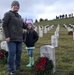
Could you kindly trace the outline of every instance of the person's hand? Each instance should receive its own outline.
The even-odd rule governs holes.
[[[23,29],[23,33],[26,32],[28,31],[25,29]]]
[[[6,42],[10,42],[10,38],[6,38]]]

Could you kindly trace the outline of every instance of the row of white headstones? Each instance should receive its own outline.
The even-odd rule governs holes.
[[[45,35],[43,34],[47,34],[50,30],[54,28],[54,25],[48,26],[50,25],[45,25],[47,26],[41,26],[35,27],[35,31],[39,33],[39,37],[41,38]],[[55,32],[54,31],[54,35],[51,36],[51,43],[53,47],[58,47],[58,41],[59,35],[60,25],[58,25]]]
[[[59,37],[60,25],[58,25],[55,32],[54,31],[54,35],[51,36],[51,45],[45,45],[41,47],[40,48],[40,57],[48,57],[50,61],[51,60],[52,60],[54,65],[53,72],[53,74],[56,70],[55,56],[55,47],[58,47],[58,41]],[[38,26],[39,31],[38,29],[39,33],[39,37],[42,38],[44,34],[47,34],[50,30],[54,28],[54,25],[48,26],[50,25],[45,25],[47,26]],[[35,31],[37,31],[37,27],[35,27]]]
[[[59,35],[60,25],[58,25],[55,32],[54,31],[54,35],[51,36],[51,45],[45,45],[41,47],[40,48],[40,57],[45,57],[50,58],[48,59],[53,61],[54,68],[53,69],[53,74],[56,70],[56,66],[55,59],[55,47],[58,47],[58,41]],[[42,38],[43,36],[43,30],[45,35],[46,34],[55,26],[53,25],[50,26],[48,25],[44,26],[45,27],[41,26],[38,26],[39,30],[39,37]],[[4,50],[8,51],[7,42],[6,41],[2,41],[1,44],[1,49],[5,49]],[[3,36],[1,31],[0,34],[0,40],[3,40]],[[35,31],[37,31],[37,27],[35,27]]]
[[[55,26],[53,25],[50,26],[48,25],[44,26],[38,26],[39,30],[39,37],[42,38],[44,34],[46,34]],[[36,26],[35,30],[38,31],[36,30],[37,28]]]
[[[69,24],[71,27],[68,27],[68,25],[64,24],[63,25],[69,33],[71,31],[73,32],[73,40],[74,40],[74,25],[71,24]],[[72,27],[72,28],[71,28]]]

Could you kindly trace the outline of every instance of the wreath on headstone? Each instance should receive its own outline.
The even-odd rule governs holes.
[[[51,59],[50,61],[47,57],[39,57],[38,59],[32,67],[32,71],[33,69],[32,73],[33,71],[34,75],[47,75],[52,73],[54,65],[53,67],[53,63]]]
[[[68,34],[69,35],[73,35],[73,31],[69,31]]]
[[[6,64],[7,62],[8,52],[6,50],[2,49],[0,49],[0,64]]]

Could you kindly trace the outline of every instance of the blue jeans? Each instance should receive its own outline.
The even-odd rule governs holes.
[[[20,69],[20,62],[21,58],[22,46],[22,42],[7,42],[9,51],[8,56],[8,71],[10,72],[14,72],[14,64],[16,67],[16,69]]]
[[[29,57],[33,57],[33,49],[27,49]]]

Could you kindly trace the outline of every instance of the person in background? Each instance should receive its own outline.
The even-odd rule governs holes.
[[[29,59],[29,64],[25,66],[30,67],[33,65],[34,65],[34,60],[33,51],[35,48],[35,43],[36,43],[38,39],[38,35],[36,31],[34,29],[33,25],[33,21],[31,19],[27,19],[26,22],[27,27],[27,31],[25,33],[24,31],[23,37],[25,45],[26,43],[26,48],[28,53]]]
[[[17,1],[13,1],[11,5],[11,10],[7,12],[4,14],[3,23],[3,29],[5,34],[6,40],[8,47],[9,50],[8,55],[8,71],[10,75],[16,75],[14,68],[15,67],[17,68],[15,69],[21,72],[24,70],[20,68],[22,67],[20,65],[21,57],[22,49],[23,35],[23,27],[25,26],[21,17],[18,13],[20,6],[19,2]]]

